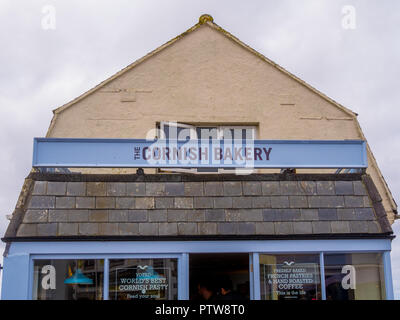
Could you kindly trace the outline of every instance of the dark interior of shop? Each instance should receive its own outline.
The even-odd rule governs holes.
[[[247,300],[250,298],[249,277],[249,255],[245,253],[223,253],[201,254],[189,254],[190,296],[190,300],[202,301],[207,300]],[[230,290],[232,294],[224,296],[220,286],[231,286]],[[204,291],[212,291],[210,299],[205,298]]]

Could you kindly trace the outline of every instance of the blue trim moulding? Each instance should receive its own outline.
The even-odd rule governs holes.
[[[185,141],[173,140],[114,139],[86,139],[64,138],[34,138],[33,159],[32,167],[59,168],[111,167],[152,168],[291,168],[364,168],[368,166],[367,161],[366,142],[361,140],[189,140]]]

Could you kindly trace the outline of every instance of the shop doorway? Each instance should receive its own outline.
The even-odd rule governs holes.
[[[218,253],[206,254],[203,253],[199,254],[189,254],[189,278],[190,300],[196,300],[200,301],[212,291],[212,295],[211,300],[229,300],[233,299],[250,300],[249,254],[243,253]],[[228,290],[231,290],[230,294],[226,295]],[[220,287],[228,287],[223,290]],[[199,293],[199,284],[201,288]],[[225,293],[225,296],[221,295]]]

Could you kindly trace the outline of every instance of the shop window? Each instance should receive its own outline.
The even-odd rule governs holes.
[[[376,300],[385,299],[384,273],[381,253],[351,253],[347,254],[324,254],[326,296],[327,300]]]
[[[189,282],[190,300],[201,302],[207,301],[250,300],[249,265],[249,254],[245,253],[191,253],[189,256],[189,273],[190,277]]]
[[[33,294],[32,298],[35,300],[103,300],[103,278],[104,260],[56,260],[34,260]]]
[[[256,139],[256,126],[212,125],[208,126],[204,125],[198,126],[187,124],[171,122],[161,122],[159,128],[159,138],[164,139],[174,139],[186,141],[191,139],[214,140],[243,140],[243,144],[245,140],[252,140]],[[239,173],[251,173],[252,169],[218,168],[190,168],[186,169],[168,168],[161,168],[159,172],[179,172],[202,173],[231,173],[235,170]]]
[[[321,299],[320,271],[319,260],[319,255],[291,254],[280,254],[276,255],[260,254],[259,258],[260,264],[260,292],[261,300],[317,300]]]
[[[177,277],[177,259],[111,259],[109,262],[110,266],[109,275],[109,300],[137,300],[141,299],[150,300],[177,300],[178,296]]]

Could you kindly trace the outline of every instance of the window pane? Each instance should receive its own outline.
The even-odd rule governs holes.
[[[260,264],[260,288],[262,300],[310,300],[321,299],[321,295],[319,261],[319,255],[285,254],[272,255],[260,254],[259,258]]]
[[[109,289],[109,300],[115,300],[149,299],[152,300],[177,300],[177,259],[120,259],[118,260],[110,260]]]
[[[103,272],[104,260],[56,260],[34,260],[33,296],[33,300],[103,300]]]
[[[193,138],[196,134],[195,128],[187,125],[182,124],[178,124],[172,125],[164,124],[162,128],[163,132],[160,132],[160,136],[165,138],[166,139],[171,139],[175,140],[176,139],[184,141]]]
[[[385,294],[383,266],[381,253],[355,253],[351,254],[324,254],[325,272],[325,276],[326,294],[327,300],[376,300],[385,299]]]
[[[218,131],[217,127],[196,127],[196,130],[198,139],[207,140],[214,140],[218,139]]]
[[[248,140],[255,139],[255,132],[254,128],[244,128],[238,127],[232,126],[234,127],[223,127],[222,130],[222,137],[225,139],[233,140],[231,139],[239,140],[237,139]]]

